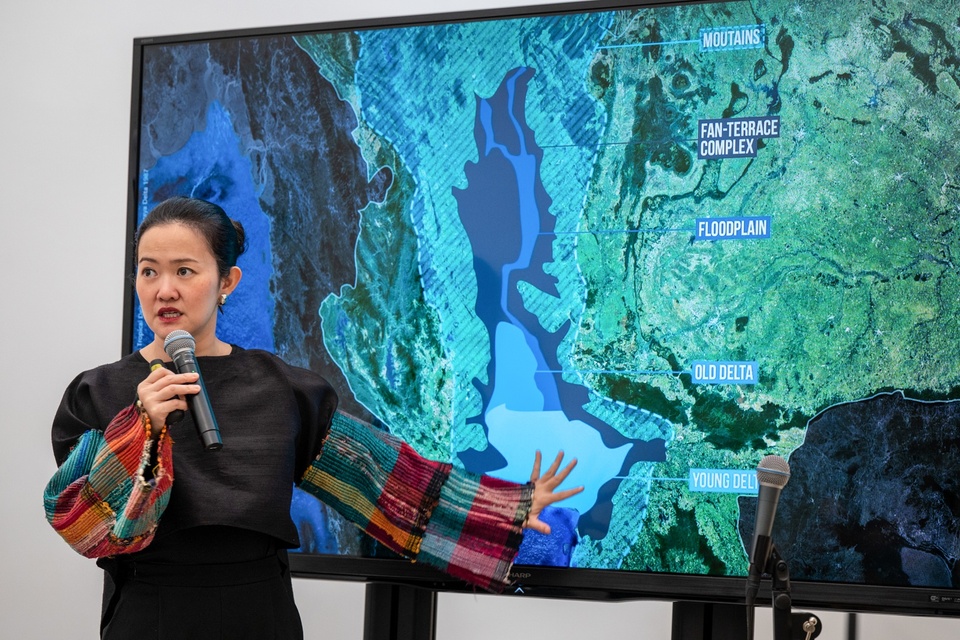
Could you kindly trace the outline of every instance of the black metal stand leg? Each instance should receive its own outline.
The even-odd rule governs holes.
[[[744,605],[685,602],[673,603],[672,628],[672,640],[743,640],[746,636],[746,609]]]
[[[780,555],[778,550],[773,545],[768,570],[772,576],[773,582],[771,590],[773,610],[773,640],[814,640],[822,630],[822,623],[818,617],[810,613],[793,613],[792,608],[792,598],[790,592],[789,565]]]
[[[363,640],[436,640],[436,623],[437,595],[435,591],[406,586],[373,583],[366,586]]]

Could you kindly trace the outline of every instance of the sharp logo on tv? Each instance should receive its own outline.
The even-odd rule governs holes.
[[[882,0],[827,3],[804,0],[733,1],[655,6],[571,8],[503,17],[491,12],[456,18],[232,34],[228,37],[153,38],[140,44],[134,217],[175,193],[211,198],[246,225],[252,245],[240,262],[245,277],[220,325],[224,340],[274,351],[329,378],[342,396],[340,420],[365,421],[403,437],[423,455],[522,483],[528,479],[536,449],[580,459],[570,482],[587,490],[544,513],[553,535],[526,532],[518,564],[648,575],[744,576],[756,502],[755,465],[768,453],[788,458],[793,475],[781,496],[773,536],[796,581],[952,588],[960,582],[960,152],[955,136],[960,94],[960,29],[954,0]],[[378,557],[382,551],[304,495],[294,505],[306,553]],[[131,348],[149,340],[147,326],[131,311]]]

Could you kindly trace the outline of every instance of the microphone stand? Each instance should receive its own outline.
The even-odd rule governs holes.
[[[792,599],[790,593],[789,570],[788,564],[781,556],[775,545],[771,543],[771,553],[764,571],[773,577],[771,590],[773,613],[773,640],[812,640],[818,636],[822,630],[822,623],[816,615],[809,613],[792,613]]]

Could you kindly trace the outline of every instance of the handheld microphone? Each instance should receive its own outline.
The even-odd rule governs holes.
[[[201,387],[199,393],[187,396],[187,402],[204,449],[210,451],[220,450],[223,446],[218,427],[201,374],[196,383]],[[164,342],[164,350],[172,360],[178,373],[189,373],[194,372],[200,375],[200,371],[195,354],[195,339],[189,332],[182,330],[174,330],[166,338]]]
[[[771,553],[772,545],[771,535],[776,511],[781,492],[790,477],[790,469],[786,460],[777,455],[768,455],[761,460],[756,470],[759,488],[757,511],[747,584],[746,603],[752,605],[758,591],[761,578]]]
[[[183,419],[184,415],[184,411],[177,409],[168,414],[165,421],[168,426],[176,423]],[[151,372],[159,368],[161,368],[165,365],[161,359],[154,359],[149,364]]]

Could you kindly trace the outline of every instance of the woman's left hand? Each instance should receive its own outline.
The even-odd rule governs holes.
[[[554,491],[567,477],[577,464],[577,460],[573,459],[568,465],[558,472],[564,456],[563,451],[559,452],[553,463],[543,475],[540,474],[541,458],[541,453],[537,450],[533,469],[530,480],[534,485],[534,490],[531,508],[526,521],[523,526],[546,535],[550,534],[550,526],[539,519],[539,515],[545,507],[575,495],[583,491],[583,486],[573,488],[560,491]]]

